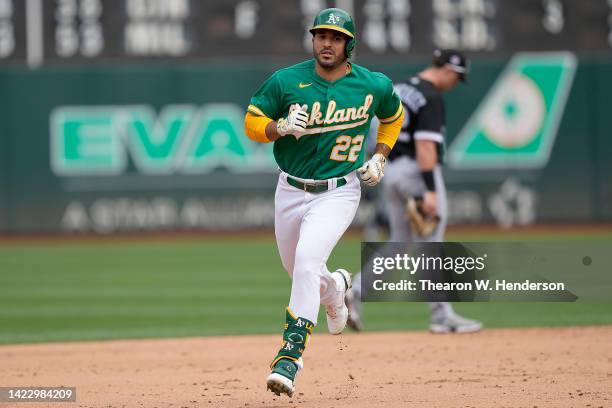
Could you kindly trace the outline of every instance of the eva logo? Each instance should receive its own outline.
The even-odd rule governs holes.
[[[51,155],[50,159],[53,172],[61,176],[118,175],[128,171],[128,155],[132,159],[131,164],[139,173],[160,175],[183,173],[198,174],[210,172],[217,167],[224,167],[235,172],[272,171],[276,169],[271,147],[251,141],[243,133],[243,109],[233,104],[211,104],[201,107],[186,105],[168,105],[157,114],[151,106],[64,106],[56,108],[50,116]]]
[[[577,64],[576,57],[570,53],[523,53],[515,55],[487,95],[449,148],[449,164],[455,168],[483,169],[538,168],[545,166],[548,162],[558,129],[572,85]]]
[[[337,16],[333,13],[331,13],[328,18],[327,23],[334,24],[338,24],[340,21],[340,17]]]

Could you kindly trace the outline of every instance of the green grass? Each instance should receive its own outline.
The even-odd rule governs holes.
[[[124,338],[167,337],[234,334],[278,333],[283,322],[284,307],[288,302],[290,280],[280,263],[272,233],[269,238],[248,237],[215,241],[208,239],[87,241],[83,243],[61,242],[12,244],[0,246],[0,343],[14,343]],[[579,303],[570,304],[554,303],[481,303],[456,305],[458,312],[483,320],[488,327],[521,326],[555,326],[589,324],[612,324],[612,303]],[[414,303],[366,304],[365,322],[369,330],[425,329],[428,317],[427,305]],[[343,239],[329,261],[330,269],[342,266],[356,272],[359,266],[359,240],[354,238]],[[485,236],[455,237],[451,239],[486,240]],[[326,330],[323,316],[319,330]]]

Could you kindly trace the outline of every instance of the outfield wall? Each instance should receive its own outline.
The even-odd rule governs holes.
[[[85,67],[47,67],[36,70],[0,67],[0,232],[110,232],[144,230],[236,229],[271,226],[273,221],[272,200],[277,172],[271,153],[271,146],[253,144],[244,135],[242,118],[250,97],[269,73],[287,64],[280,62],[254,62],[238,66],[225,63],[166,65],[161,64]],[[489,97],[493,102],[479,110],[479,105],[495,84],[499,84],[509,61],[505,59],[483,59],[474,61],[468,86],[461,86],[447,95],[449,155],[446,172],[451,206],[451,222],[518,225],[536,222],[595,221],[612,220],[612,137],[612,103],[608,96],[612,88],[612,59],[580,59],[574,77],[571,64],[551,73],[531,67],[524,68],[524,76],[538,79],[519,82]],[[395,81],[421,69],[428,61],[387,61],[362,64],[388,74]],[[372,207],[364,205],[356,221],[363,223],[371,214]],[[562,99],[563,86],[567,86],[567,104],[561,108],[552,102]],[[459,134],[467,141],[464,155],[456,143]],[[505,92],[516,100],[503,103]],[[560,85],[549,79],[559,74]],[[516,95],[507,89],[525,89]],[[526,130],[520,127],[525,123],[535,124]],[[535,82],[541,91],[532,93]]]

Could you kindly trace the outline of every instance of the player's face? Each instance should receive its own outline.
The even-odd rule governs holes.
[[[313,48],[314,58],[321,67],[328,69],[332,69],[344,62],[346,58],[345,51],[346,37],[340,33],[330,30],[323,29],[316,31],[313,37]]]
[[[460,78],[459,74],[450,69],[446,68],[442,70],[443,74],[441,83],[442,85],[442,91],[447,91],[453,88],[460,82]]]

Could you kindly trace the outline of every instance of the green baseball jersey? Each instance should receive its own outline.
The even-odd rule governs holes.
[[[355,64],[351,64],[351,70],[347,75],[333,82],[326,81],[315,72],[315,60],[310,60],[276,71],[259,89],[251,99],[248,111],[256,115],[264,115],[274,120],[287,117],[290,106],[294,104],[306,105],[309,118],[307,133],[298,139],[291,135],[284,136],[274,142],[274,155],[280,169],[296,177],[319,180],[343,176],[360,167],[364,163],[366,141],[368,136],[371,121],[375,115],[384,123],[392,122],[401,115],[402,107],[399,97],[395,94],[391,80],[382,73],[374,72]]]

